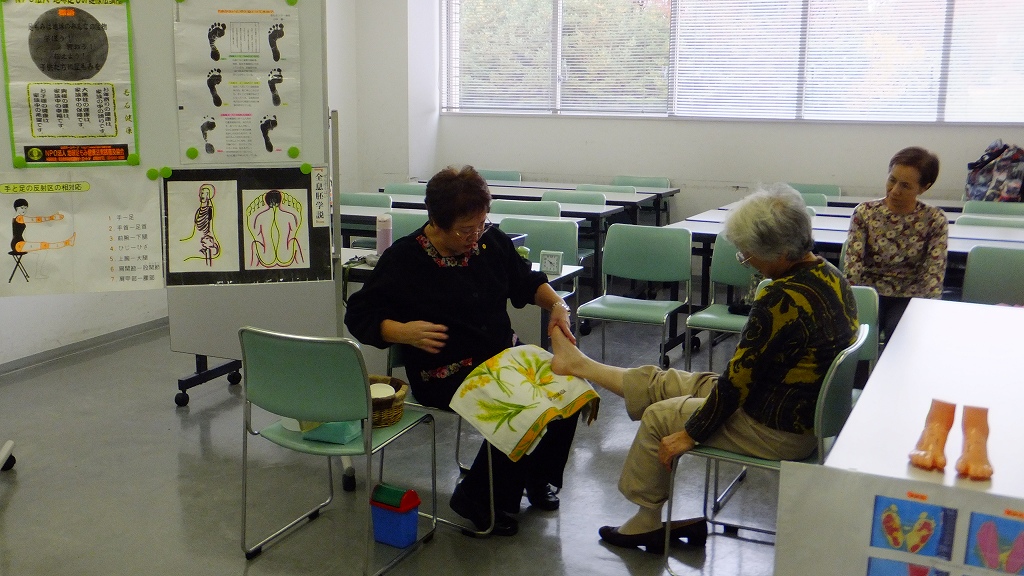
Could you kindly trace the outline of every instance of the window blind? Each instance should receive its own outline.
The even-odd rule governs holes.
[[[638,115],[819,121],[1024,122],[1024,53],[1019,32],[1024,28],[1024,3],[1019,0],[444,0],[442,107],[447,111]]]

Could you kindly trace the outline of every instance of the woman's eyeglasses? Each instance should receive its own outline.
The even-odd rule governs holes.
[[[735,254],[736,259],[742,266],[747,266],[752,257],[753,256],[745,256],[742,252],[738,251]]]
[[[463,239],[473,238],[478,239],[490,229],[494,226],[490,221],[486,221],[481,226],[474,229],[465,228],[460,230],[453,230],[453,232],[458,238]]]

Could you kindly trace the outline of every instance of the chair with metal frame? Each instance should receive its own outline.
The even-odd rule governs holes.
[[[386,184],[384,188],[384,194],[391,195],[425,195],[426,191],[426,183],[414,182],[404,182],[400,183],[394,183]]]
[[[619,186],[633,186],[635,188],[643,187],[652,188],[671,188],[670,178],[664,177],[618,175],[617,175],[613,177],[612,185]],[[656,203],[655,207],[641,206],[639,210],[658,209],[659,204],[665,216],[664,222],[668,223],[670,221],[669,212],[669,202]],[[656,215],[656,222],[660,222],[660,215]]]
[[[828,206],[828,198],[825,194],[819,193],[801,193],[801,197],[802,197],[806,206],[811,207],[817,206],[822,207]]]
[[[13,449],[15,444],[13,440],[7,440],[0,448],[0,471],[7,471],[14,467],[16,460],[15,456],[13,454]]]
[[[986,214],[998,216],[1024,216],[1024,203],[1018,202],[1001,202],[989,201],[969,200],[964,202],[963,211],[964,214]]]
[[[437,516],[437,521],[449,527],[460,529],[464,534],[479,537],[486,537],[493,531],[496,517],[494,499],[493,462],[491,453],[489,449],[487,453],[488,461],[489,500],[491,523],[487,529],[479,530],[474,526],[453,521]],[[455,443],[455,461],[461,475],[469,471],[471,464],[464,463],[461,459],[462,430],[463,418],[452,410],[423,405],[410,392],[406,398],[406,404],[429,412],[454,416],[456,420]],[[393,376],[395,368],[404,368],[404,361],[400,345],[393,344],[388,348],[387,367],[387,376]]]
[[[22,273],[25,280],[27,283],[29,280],[29,276],[22,262],[23,257],[28,253],[12,250],[8,252],[12,257],[14,259],[15,265],[9,277],[8,283],[11,283],[15,274],[19,271]]]
[[[343,246],[347,244],[353,248],[376,249],[375,224],[345,224],[340,227]],[[392,208],[392,200],[389,195],[380,193],[339,193],[338,198],[339,210],[344,213],[342,206],[356,206],[375,207],[388,209]],[[353,232],[359,232],[358,236],[353,239]]]
[[[995,227],[1018,228],[1024,228],[1024,217],[1012,216],[1001,217],[994,215],[970,214],[965,214],[956,218],[955,223],[956,226],[984,226]]]
[[[571,190],[545,190],[542,196],[542,201],[555,201],[561,204],[585,204],[602,206],[606,204],[606,198],[603,192]],[[584,222],[579,227],[578,238],[583,241],[582,246],[578,244],[577,255],[577,262],[583,267],[586,260],[596,257],[597,235],[603,231],[595,229],[588,223]],[[594,294],[600,293],[601,288],[601,279],[596,276],[592,276],[590,284]]]
[[[499,170],[479,169],[478,167],[477,171],[485,180],[492,181],[511,181],[522,182],[522,176],[521,172],[512,170]]]
[[[818,184],[796,183],[789,183],[787,184],[802,194],[812,193],[817,194],[823,194],[830,197],[841,196],[841,190],[840,186],[831,184]]]
[[[382,574],[431,538],[436,527],[436,439],[432,414],[404,406],[401,418],[389,427],[372,428],[372,403],[369,379],[358,343],[348,338],[299,336],[243,326],[239,331],[243,370],[243,413],[241,546],[248,560],[260,554],[266,545],[288,533],[302,522],[314,520],[334,498],[332,457],[366,455],[366,481],[372,477],[373,454],[381,453],[378,481],[383,481],[383,448],[421,424],[429,424],[431,439],[431,513],[419,512],[431,520],[429,530],[374,574]],[[252,546],[248,546],[249,436],[258,436],[289,450],[326,458],[328,498]],[[358,421],[361,426],[360,436],[344,445],[304,439],[301,432],[288,429],[280,418],[316,422],[335,422]],[[368,487],[364,521],[365,543],[362,574],[368,574],[374,554],[374,537],[371,525],[371,491]],[[255,428],[254,407],[276,418],[272,423]]]
[[[852,386],[860,349],[868,339],[869,327],[863,324],[857,331],[855,341],[836,356],[825,375],[816,403],[814,421],[814,432],[817,442],[815,452],[801,462],[822,464],[833,442],[843,428],[852,408]],[[719,525],[728,533],[734,533],[740,529],[774,535],[775,531],[767,528],[729,523],[716,520],[716,516],[744,478],[749,467],[778,471],[782,461],[763,459],[715,448],[698,445],[684,454],[707,458],[705,474],[704,501],[703,505],[704,515],[712,526]],[[669,544],[675,479],[679,457],[673,460],[671,469],[668,499],[666,509],[664,562],[669,574],[676,574],[669,565]],[[719,462],[735,463],[743,467],[741,471],[723,491],[719,492]],[[708,505],[712,482],[714,486],[711,510]]]
[[[500,226],[501,230],[507,234],[526,234],[526,245],[530,250],[530,261],[539,264],[542,250],[562,252],[562,263],[577,263],[578,235],[578,225],[572,220],[535,220],[522,218],[510,217],[504,219]],[[570,291],[556,289],[556,293],[564,300],[571,298],[573,302],[570,312],[570,316],[574,315],[579,305],[578,298],[578,279],[574,277]]]
[[[756,270],[737,260],[737,247],[721,233],[717,236],[713,249],[709,277],[711,286],[709,303],[704,309],[690,314],[686,320],[686,337],[689,342],[694,332],[705,330],[709,331],[708,356],[708,369],[712,371],[713,349],[720,338],[716,338],[715,333],[736,334],[741,332],[748,318],[746,314],[731,313],[729,302],[719,303],[719,290],[726,289],[730,291],[738,290],[744,293],[749,292]],[[688,345],[685,349],[685,369],[689,371],[691,367],[691,351]]]
[[[490,213],[508,215],[506,214],[532,215],[556,217],[560,216],[561,210],[559,203],[554,201],[548,200],[535,201],[527,200],[497,199],[491,199]]]
[[[428,219],[426,213],[407,212],[395,211],[389,211],[392,217],[392,235],[393,241],[406,236],[414,232],[425,224]]]
[[[657,227],[626,224],[614,224],[608,229],[603,258],[602,295],[578,307],[577,314],[578,319],[602,320],[602,361],[605,356],[605,326],[609,321],[627,322],[662,326],[662,336],[659,348],[659,364],[668,367],[669,331],[670,321],[675,315],[688,309],[690,304],[691,248],[692,244],[690,231],[684,228]],[[610,294],[610,285],[613,277],[635,281],[661,282],[684,286],[682,296],[675,294],[678,299],[668,300],[644,299]]]
[[[1024,305],[1024,249],[984,246],[975,246],[968,253],[963,285],[962,301],[986,304],[1005,304]]]

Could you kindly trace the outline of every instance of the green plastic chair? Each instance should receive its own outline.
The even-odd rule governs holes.
[[[635,186],[617,185],[585,184],[580,184],[576,186],[576,191],[587,192],[620,193],[631,194],[636,194],[636,190]]]
[[[719,234],[715,240],[710,268],[709,278],[711,285],[709,303],[705,308],[688,316],[686,320],[686,341],[690,342],[694,332],[705,330],[709,331],[708,356],[708,369],[712,371],[713,348],[716,342],[716,333],[733,334],[740,333],[748,318],[746,314],[729,313],[727,302],[718,302],[719,297],[718,292],[724,288],[732,288],[744,295],[750,288],[752,279],[756,271],[751,267],[742,265],[736,258],[737,248],[723,234]],[[685,346],[685,368],[688,372],[691,368],[691,346]]]
[[[962,297],[962,301],[986,304],[998,304],[1002,303],[1020,305],[1024,304],[1024,250],[1011,248],[984,246],[974,246],[968,254],[964,276]]]
[[[812,193],[819,194],[823,194],[827,196],[841,196],[841,189],[838,185],[826,184],[787,183],[792,187],[802,194]]]
[[[562,263],[573,263],[578,261],[578,227],[575,221],[569,220],[539,220],[508,217],[503,220],[500,226],[501,230],[507,234],[523,233],[527,235],[525,244],[530,250],[530,261],[539,264],[541,250],[563,252]],[[574,314],[578,307],[578,279],[574,278],[570,290],[555,290],[563,300],[572,298],[573,303],[570,315]]]
[[[498,199],[492,199],[491,202],[490,212],[497,214],[511,214],[530,215],[549,216],[556,217],[560,216],[561,210],[558,202],[547,200],[536,201],[524,200]]]
[[[1018,202],[1001,202],[987,201],[969,200],[964,203],[963,214],[986,214],[1008,216],[1024,216],[1024,203]]]
[[[579,204],[602,205],[606,204],[606,198],[603,192],[595,191],[569,190],[545,190],[542,194],[542,201],[555,201],[561,203]]]
[[[372,478],[373,455],[420,424],[429,424],[431,437],[431,512],[419,514],[431,519],[431,528],[377,573],[381,574],[432,537],[436,526],[436,443],[433,415],[406,406],[399,421],[387,427],[373,428],[369,379],[359,345],[349,338],[297,336],[249,327],[239,329],[243,371],[243,414],[244,428],[242,454],[242,548],[248,560],[260,554],[266,545],[287,533],[301,522],[314,520],[334,498],[334,485],[331,458],[365,455],[367,482]],[[326,458],[329,498],[252,546],[247,545],[249,480],[249,436],[261,437],[276,445],[297,452]],[[318,422],[360,421],[360,436],[344,445],[304,439],[302,433],[286,428],[281,419],[256,429],[253,414],[253,406],[281,418]],[[364,524],[365,543],[363,574],[368,574],[374,554],[374,541],[371,523],[371,489],[367,489]],[[383,455],[380,459],[379,479],[383,482]]]
[[[880,347],[878,319],[879,309],[879,298],[877,292],[873,287],[865,286],[851,286],[857,303],[858,320],[862,326],[867,326],[869,330],[865,343],[860,349],[859,360],[868,362],[869,372],[873,370],[874,364],[878,361]]]
[[[654,188],[671,188],[670,178],[662,177],[636,176],[618,175],[613,177],[612,185],[619,186],[647,187]]]
[[[350,245],[355,248],[375,249],[376,245],[375,233],[376,229],[375,224],[363,224],[347,223],[340,226],[343,245]],[[338,206],[358,206],[392,208],[392,200],[389,195],[380,193],[339,193],[338,198]],[[340,212],[344,213],[344,208],[340,208]],[[358,238],[350,238],[354,235],[358,235]]]
[[[966,226],[980,226],[999,227],[1024,228],[1024,217],[1020,217],[1008,216],[1004,217],[974,214],[972,215],[962,215],[956,218],[955,225]]]
[[[389,211],[392,217],[392,237],[393,241],[409,235],[427,223],[428,219],[426,213],[416,213]]]
[[[670,178],[664,177],[634,176],[624,175],[618,175],[613,177],[612,184],[618,186],[632,186],[636,188],[644,187],[655,188],[671,188]],[[669,209],[669,202],[664,202],[659,205],[665,216],[664,222],[670,222]],[[640,211],[656,210],[659,203],[654,206],[640,206]],[[660,222],[660,215],[656,215],[655,221]]]
[[[817,447],[813,454],[800,462],[812,464],[823,464],[835,437],[839,435],[852,409],[852,390],[860,348],[868,341],[869,327],[863,324],[857,332],[855,342],[838,354],[827,371],[817,398],[814,421],[814,433],[817,440]],[[724,505],[745,477],[747,466],[779,472],[782,461],[763,459],[715,448],[698,445],[684,454],[705,457],[706,463],[703,510],[705,518],[713,525],[722,525],[727,533],[742,529],[774,535],[776,530],[722,521],[715,519]],[[673,460],[670,478],[665,537],[664,563],[670,574],[676,574],[669,565],[669,545],[675,480],[679,456]],[[719,465],[722,461],[740,465],[744,468],[724,490],[719,491]],[[709,499],[712,482],[714,483],[713,498]]]
[[[801,193],[804,202],[808,207],[819,206],[828,206],[828,198],[825,194],[819,193]]]
[[[477,169],[477,172],[488,181],[522,181],[522,176],[519,171],[505,170],[499,170]]]
[[[578,319],[601,320],[602,361],[604,359],[606,346],[605,327],[608,322],[627,322],[662,326],[662,336],[659,348],[659,363],[666,368],[669,363],[668,353],[669,319],[689,307],[692,234],[687,229],[623,224],[613,224],[608,231],[604,249],[603,262],[602,295],[580,306],[577,312]],[[610,279],[615,277],[638,281],[677,283],[682,285],[680,300],[662,300],[634,298],[609,294]]]
[[[426,183],[412,182],[404,182],[400,183],[396,183],[386,184],[384,188],[384,194],[391,195],[425,195],[426,191]]]

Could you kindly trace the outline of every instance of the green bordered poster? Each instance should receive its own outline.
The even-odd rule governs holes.
[[[135,165],[139,163],[132,54],[130,9],[128,0],[7,0],[0,3],[3,56],[13,163],[15,167],[66,167],[70,165]]]

